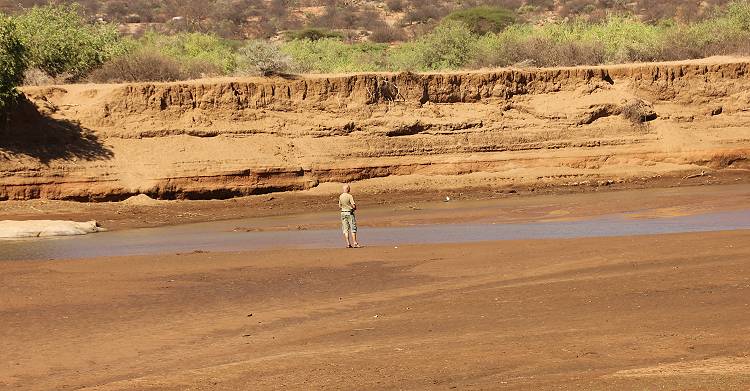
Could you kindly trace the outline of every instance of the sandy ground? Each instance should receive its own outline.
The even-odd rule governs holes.
[[[0,269],[0,342],[0,388],[31,390],[93,389],[100,390],[128,390],[427,389],[710,390],[744,390],[750,386],[750,231],[621,238],[499,242],[464,245],[441,245],[331,250],[193,254],[68,261],[4,263]]]
[[[22,109],[0,142],[0,200],[0,216],[0,220],[97,220],[112,230],[253,217],[265,222],[247,230],[328,229],[340,182],[354,182],[365,244],[367,227],[466,222],[510,222],[580,218],[630,211],[635,219],[750,207],[750,104],[748,59],[724,58],[694,62],[535,70],[508,69],[457,74],[377,74],[121,85],[84,85],[26,88]],[[164,254],[160,256],[14,262],[0,261],[0,390],[311,390],[559,389],[568,390],[748,390],[750,380],[750,231],[615,238],[491,242],[487,243],[229,253]],[[390,82],[398,85],[404,98],[396,102],[386,94]],[[272,223],[305,214],[305,225]],[[195,201],[155,201],[146,196]],[[124,202],[81,203],[69,202],[120,200]],[[636,123],[626,113],[638,109]]]
[[[750,231],[743,231],[613,238],[517,241],[345,249],[292,250],[232,253],[198,253],[77,260],[0,262],[0,390],[274,390],[278,389],[403,390],[531,390],[747,390],[750,382]],[[390,208],[401,208],[407,224],[450,222],[492,216],[504,221],[574,218],[619,211],[643,211],[633,217],[669,216],[748,207],[748,185],[732,185],[508,198],[450,203],[419,202],[380,206],[369,214],[375,225],[385,224]]]
[[[430,191],[394,185],[395,177],[361,181],[353,184],[354,193],[360,208],[361,225],[365,227],[468,222],[491,218],[496,222],[583,217],[645,209],[665,209],[665,213],[691,213],[744,206],[748,198],[749,170],[725,170],[690,179],[670,177],[648,178],[603,186],[559,186],[539,184],[531,186],[452,188],[437,188]],[[96,220],[108,230],[115,230],[235,219],[313,214],[318,216],[305,216],[303,226],[283,224],[272,229],[331,228],[331,219],[323,217],[336,210],[340,184],[328,183],[307,191],[243,197],[227,200],[194,201],[188,200],[173,201],[153,200],[143,195],[121,202],[86,203],[48,200],[8,201],[0,203],[0,220],[38,220],[43,219],[85,221]],[[452,202],[444,203],[445,197],[450,197]]]

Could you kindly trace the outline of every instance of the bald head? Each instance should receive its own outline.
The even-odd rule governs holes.
[[[344,184],[342,188],[344,193],[349,193],[351,190],[351,188],[349,184]]]

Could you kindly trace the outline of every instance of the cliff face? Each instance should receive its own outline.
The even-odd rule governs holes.
[[[499,186],[522,182],[567,182],[651,175],[668,175],[701,168],[744,167],[750,148],[750,61],[720,58],[692,62],[561,69],[509,70],[443,74],[379,74],[207,80],[178,83],[114,85],[74,85],[23,89],[27,98],[0,142],[0,199],[44,198],[86,200],[115,200],[141,193],[160,198],[218,198],[310,188],[321,182],[361,180],[380,177],[455,176],[457,188],[466,174],[482,175],[482,185]]]
[[[403,99],[410,102],[428,103],[475,103],[490,99],[508,100],[518,95],[554,93],[588,84],[603,82],[614,85],[616,80],[630,83],[632,87],[657,99],[690,99],[695,93],[694,89],[708,83],[721,83],[725,94],[743,91],[743,86],[736,83],[726,83],[735,80],[747,81],[748,62],[713,64],[690,63],[684,64],[669,63],[650,65],[631,65],[615,67],[526,70],[505,70],[490,72],[439,74],[362,74],[332,77],[217,82],[212,84],[200,83],[127,85],[118,89],[116,98],[120,99],[108,106],[111,111],[122,115],[169,110],[253,110],[262,109],[286,111],[301,110],[332,110],[369,105]]]

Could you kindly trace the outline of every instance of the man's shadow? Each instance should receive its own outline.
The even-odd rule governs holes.
[[[55,119],[39,111],[38,107],[22,94],[12,110],[6,123],[0,125],[0,150],[13,155],[25,155],[36,159],[45,164],[53,160],[105,160],[113,157],[113,152],[102,143],[92,131],[83,127],[77,122],[64,119]]]

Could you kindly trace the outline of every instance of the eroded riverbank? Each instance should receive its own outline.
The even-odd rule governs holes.
[[[405,184],[429,193],[442,186],[457,188],[480,186],[493,188],[626,182],[657,177],[683,178],[695,174],[749,169],[750,110],[750,59],[717,57],[690,61],[542,69],[497,69],[472,72],[322,75],[257,78],[210,79],[170,83],[84,84],[22,88],[26,97],[0,142],[0,200],[31,200],[118,201],[143,193],[157,199],[220,199],[316,188],[321,183],[369,180],[388,180],[387,191]],[[398,99],[381,94],[383,86],[396,84],[402,94]]]

